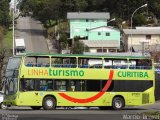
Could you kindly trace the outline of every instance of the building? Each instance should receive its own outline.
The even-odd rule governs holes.
[[[160,27],[136,27],[136,29],[123,29],[124,34],[123,39],[124,37],[124,41],[127,47],[128,51],[132,50],[131,49],[136,52],[152,52],[156,51],[154,52],[160,51]]]
[[[116,52],[120,47],[120,32],[119,30],[112,27],[107,26],[107,22],[110,18],[110,14],[105,12],[104,13],[102,12],[99,13],[95,12],[87,12],[83,13],[79,12],[73,12],[71,13],[67,13],[67,17],[70,21],[70,39],[74,39],[75,36],[79,36],[82,40],[81,41],[90,48],[90,52]]]
[[[82,42],[90,48],[90,52],[96,53],[97,52],[117,52],[117,49],[121,48],[120,47],[120,34],[119,30],[114,28],[105,26],[101,26],[101,27],[94,28],[89,30],[88,33],[88,40],[82,40]]]

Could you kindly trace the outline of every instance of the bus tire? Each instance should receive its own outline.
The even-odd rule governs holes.
[[[6,106],[3,102],[1,103],[0,104],[0,108],[5,110],[6,108],[7,110],[7,104]]]
[[[30,107],[34,110],[40,110],[41,108],[41,106],[32,106]]]
[[[125,104],[124,99],[121,97],[115,97],[112,102],[112,105],[113,109],[118,110],[120,110],[124,108]]]
[[[56,101],[53,97],[49,96],[48,96],[44,98],[43,103],[43,108],[46,110],[54,110],[56,107]]]

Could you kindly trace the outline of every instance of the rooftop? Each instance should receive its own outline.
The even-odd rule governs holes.
[[[120,30],[111,26],[100,26],[98,27],[89,29],[89,31],[96,30],[94,29],[105,28],[103,29],[107,28],[106,29],[114,30],[120,32]]]
[[[101,47],[99,48],[104,47],[116,48],[120,46],[120,42],[117,40],[82,40],[83,43],[89,47]]]
[[[107,12],[71,12],[67,13],[67,19],[110,19],[110,14]]]
[[[153,28],[154,29],[148,28],[143,28],[145,29],[139,28],[135,29],[123,29],[123,32],[126,34],[131,34],[142,35],[151,34],[149,35],[154,34],[152,35],[160,34],[160,28],[155,29]]]

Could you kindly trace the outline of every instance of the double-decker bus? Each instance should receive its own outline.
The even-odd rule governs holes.
[[[41,54],[31,53],[20,57],[16,56],[9,59],[6,71],[5,93],[6,95],[4,103],[8,105],[21,106],[29,106],[33,109],[39,109],[42,107],[46,110],[56,109],[56,107],[61,106],[69,107],[80,106],[91,107],[96,106],[101,109],[105,109],[111,107],[118,110],[123,108],[126,106],[135,106],[146,105],[155,103],[155,97],[154,93],[155,85],[155,80],[154,67],[152,59],[148,57],[138,56],[131,56],[97,55],[85,55],[63,54]]]

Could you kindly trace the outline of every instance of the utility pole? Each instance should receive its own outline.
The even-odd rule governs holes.
[[[12,20],[13,28],[12,27],[13,31],[13,57],[15,53],[14,45],[15,39],[15,30],[14,32],[15,27],[14,29],[15,21],[14,23],[15,17],[15,0],[13,0],[13,6],[12,15],[13,13],[12,18],[13,16]]]

